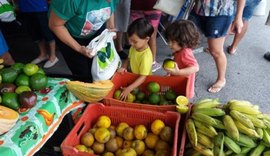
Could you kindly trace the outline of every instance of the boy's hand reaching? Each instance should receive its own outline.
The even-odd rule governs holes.
[[[128,95],[131,91],[128,87],[126,88],[122,88],[122,93],[120,95],[120,100],[125,101],[127,100]]]
[[[127,69],[122,67],[120,68],[116,71],[122,74],[123,74],[128,71],[127,70]]]
[[[166,70],[164,67],[164,70],[168,73],[166,74],[173,75],[178,75],[178,74],[180,70],[178,67],[178,66],[175,62],[175,67],[171,69],[166,68]]]

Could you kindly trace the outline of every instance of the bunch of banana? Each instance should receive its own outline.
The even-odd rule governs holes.
[[[189,140],[191,142],[192,148],[189,152],[193,155],[211,155],[215,156],[236,155],[244,155],[259,156],[261,155],[270,156],[270,115],[262,114],[259,109],[259,106],[253,104],[247,101],[235,100],[231,100],[226,104],[221,107],[221,105],[218,99],[204,99],[194,104],[194,105],[187,123],[186,124],[186,130],[188,134]]]
[[[3,69],[4,67],[3,62],[4,64],[4,59],[0,58],[0,69]]]

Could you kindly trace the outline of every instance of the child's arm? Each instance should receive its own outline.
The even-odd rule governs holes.
[[[187,76],[189,76],[191,74],[195,73],[199,71],[199,67],[197,66],[192,66],[180,69],[179,69],[177,64],[175,62],[175,68],[173,69],[165,69],[165,71],[171,75]]]
[[[121,68],[120,68],[116,71],[122,74],[125,72],[127,72],[127,68],[129,63],[129,58],[125,60]]]
[[[131,84],[127,87],[123,89],[123,90],[120,96],[120,100],[125,101],[127,98],[129,93],[133,90],[139,86],[145,81],[146,77],[145,75],[142,75],[140,76]]]

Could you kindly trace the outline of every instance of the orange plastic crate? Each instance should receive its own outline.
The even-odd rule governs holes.
[[[139,76],[139,75],[131,73],[119,74],[121,73],[115,73],[115,74],[112,79],[114,86],[108,95],[103,99],[103,103],[106,105],[113,106],[125,107],[141,109],[151,110],[163,112],[168,111],[174,111],[176,110],[175,105],[162,105],[162,106],[146,104],[132,103],[118,100],[113,98],[114,92],[121,87],[125,87],[129,85],[135,81]],[[139,89],[145,92],[148,92],[146,91],[146,87],[148,83],[154,81],[160,84],[161,88],[161,93],[165,93],[168,89],[171,89],[175,91],[177,95],[183,95],[190,99],[191,98],[190,87],[189,88],[190,84],[188,77],[172,76],[162,76],[150,75],[152,76],[147,76],[146,80],[144,82],[140,87]]]
[[[164,113],[153,111],[134,109],[119,107],[115,107],[105,106],[101,103],[96,103],[94,104],[89,104],[81,117],[74,127],[67,136],[61,145],[62,154],[65,156],[92,156],[94,155],[84,152],[80,152],[73,147],[80,143],[80,139],[82,135],[88,131],[96,122],[99,116],[104,115],[109,116],[112,121],[112,125],[116,125],[121,122],[127,122],[131,127],[135,127],[135,125],[141,124],[145,125],[149,129],[152,122],[157,119],[164,121],[164,123],[174,129],[174,138],[171,156],[177,156],[178,138],[180,118],[180,114],[175,112],[169,112]]]

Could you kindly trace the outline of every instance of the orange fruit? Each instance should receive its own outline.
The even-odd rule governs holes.
[[[165,69],[171,69],[175,68],[175,62],[171,59],[165,59],[163,62],[163,66],[161,66]]]
[[[102,128],[109,128],[111,125],[111,120],[108,116],[104,115],[103,115],[99,117],[96,123],[97,127]]]
[[[177,104],[180,105],[186,105],[184,106],[188,105],[189,101],[187,97],[183,96],[177,96],[176,101]]]
[[[151,125],[151,130],[154,134],[159,135],[161,131],[165,126],[164,122],[162,120],[158,119],[154,121],[153,121]]]

